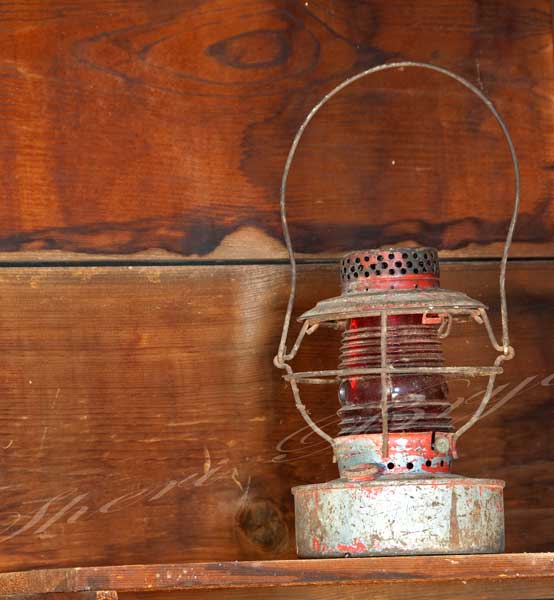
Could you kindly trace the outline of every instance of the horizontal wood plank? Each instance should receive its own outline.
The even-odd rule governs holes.
[[[167,259],[284,258],[278,212],[279,178],[294,132],[313,104],[343,78],[381,62],[402,59],[430,61],[449,68],[473,82],[494,101],[510,126],[522,164],[523,202],[514,251],[518,256],[554,256],[552,190],[554,173],[552,96],[554,91],[551,10],[548,0],[411,2],[383,0],[370,3],[323,0],[316,2],[221,0],[154,2],[111,0],[88,1],[35,0],[24,3],[0,1],[0,168],[3,201],[0,206],[0,260],[82,260],[84,256],[100,258]],[[506,227],[513,188],[510,158],[495,122],[465,88],[436,74],[417,71],[383,74],[354,85],[328,104],[308,128],[290,177],[290,222],[297,250],[305,255],[335,255],[350,248],[413,240],[461,256],[497,256]]]
[[[101,565],[162,562],[294,558],[292,485],[330,480],[338,476],[327,445],[311,435],[294,408],[289,389],[273,365],[288,292],[288,269],[282,265],[134,268],[17,268],[0,270],[3,324],[0,330],[1,363],[0,448],[2,463],[0,518],[0,570],[18,570],[42,566]],[[553,322],[554,262],[511,264],[509,275],[510,320],[517,358],[507,365],[485,418],[461,440],[457,473],[506,479],[507,550],[514,552],[554,549],[554,510],[551,505],[553,441],[548,424],[552,421],[552,350],[550,341]],[[497,324],[497,263],[475,265],[453,264],[444,266],[443,286],[462,290],[490,305]],[[300,269],[297,314],[338,290],[338,268],[332,265],[302,265]],[[487,364],[491,358],[483,332],[476,328],[454,330],[447,358]],[[319,332],[308,340],[295,366],[300,370],[335,366],[338,336],[332,332]],[[317,421],[333,435],[336,431],[336,389],[307,390],[304,397]],[[451,382],[451,397],[459,406],[454,414],[457,424],[475,409],[484,383]]]
[[[428,582],[486,579],[544,579],[554,586],[554,553],[532,554],[520,554],[380,557],[351,559],[311,559],[200,563],[133,565],[57,569],[7,573],[0,573],[0,594],[57,593],[108,590],[117,592],[172,591],[199,588],[207,589],[253,587],[275,587],[280,586],[365,583]]]

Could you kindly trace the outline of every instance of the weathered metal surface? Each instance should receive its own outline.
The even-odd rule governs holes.
[[[418,432],[408,433],[389,433],[388,452],[385,457],[382,452],[382,434],[355,435],[336,437],[334,443],[335,453],[341,478],[352,479],[352,474],[359,481],[364,468],[371,465],[371,475],[368,479],[404,473],[419,474],[450,473],[455,447],[453,434],[446,433]]]
[[[345,255],[340,263],[341,281],[343,293],[363,292],[369,289],[418,289],[439,287],[439,279],[440,269],[437,249],[431,248],[386,247],[368,250],[358,250]]]
[[[474,479],[445,474],[438,476],[403,475],[383,477],[375,480],[358,482],[339,479],[325,484],[294,487],[297,553],[301,557],[328,557],[433,554],[496,553],[504,551],[504,537],[503,482],[498,480]]]
[[[313,323],[318,323],[326,321],[340,321],[362,316],[379,316],[383,310],[390,314],[420,314],[442,312],[458,316],[467,316],[479,309],[486,308],[482,303],[471,298],[462,292],[437,288],[425,289],[398,289],[392,290],[369,289],[365,291],[353,293],[345,293],[339,296],[320,301],[315,306],[298,317],[298,321],[308,320]]]

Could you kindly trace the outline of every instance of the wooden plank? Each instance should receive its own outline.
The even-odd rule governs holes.
[[[287,298],[288,270],[283,265],[146,268],[17,268],[0,270],[3,323],[0,333],[2,356],[0,375],[0,440],[2,465],[0,523],[0,571],[52,566],[95,565],[162,562],[294,558],[292,485],[330,480],[337,476],[327,445],[311,436],[294,408],[288,388],[272,364]],[[461,440],[457,473],[506,479],[507,550],[514,552],[554,549],[554,510],[551,506],[553,441],[548,425],[552,419],[552,352],[549,333],[553,327],[554,262],[511,264],[509,276],[512,334],[518,355],[499,380],[489,415]],[[454,264],[444,266],[443,285],[463,290],[493,307],[492,318],[497,323],[497,263],[476,265]],[[337,268],[331,265],[302,265],[296,314],[338,290]],[[309,339],[295,365],[299,370],[335,366],[336,334],[321,332]],[[483,350],[487,342],[478,328],[454,330],[450,358],[484,362],[492,356]],[[332,435],[336,430],[336,389],[314,390],[304,396],[314,416]],[[450,386],[460,420],[476,407],[483,382]]]
[[[0,1],[0,158],[3,202],[0,207],[0,260],[83,260],[82,253],[97,258],[283,258],[277,201],[280,173],[295,129],[313,104],[344,77],[380,62],[402,58],[436,62],[470,79],[494,100],[510,126],[521,159],[524,203],[514,251],[521,256],[553,256],[553,86],[551,8],[549,1],[450,0],[407,4],[400,0],[363,3],[340,1],[299,2],[259,0],[181,0],[174,3],[110,0],[43,1],[21,2]],[[332,255],[352,247],[413,240],[465,256],[498,255],[507,220],[512,189],[509,158],[495,124],[469,92],[435,74],[412,73],[386,74],[356,85],[328,105],[314,121],[299,150],[290,180],[291,226],[299,252]]]
[[[452,581],[436,583],[402,582],[388,583],[356,584],[294,586],[254,589],[247,588],[224,590],[191,590],[171,592],[171,600],[245,600],[249,599],[264,600],[344,600],[365,600],[369,597],[385,600],[440,600],[446,597],[450,600],[536,600],[540,598],[551,600],[553,596],[551,582],[543,579],[537,580],[492,580]],[[167,592],[153,593],[121,593],[121,600],[162,600],[168,596]]]
[[[69,593],[109,589],[113,592],[147,592],[204,589],[259,588],[275,587],[362,584],[370,591],[373,584],[413,583],[419,586],[449,582],[504,581],[541,581],[548,586],[554,596],[554,553],[537,554],[461,555],[417,557],[390,557],[347,559],[319,559],[200,563],[129,565],[20,572],[0,574],[0,594]]]

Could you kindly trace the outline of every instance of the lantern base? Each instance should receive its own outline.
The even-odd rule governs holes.
[[[311,558],[389,556],[399,555],[500,553],[504,551],[504,537],[503,482],[498,480],[468,478],[457,475],[443,474],[435,476],[405,474],[358,482],[340,479],[321,484],[294,487],[297,554],[301,557]]]

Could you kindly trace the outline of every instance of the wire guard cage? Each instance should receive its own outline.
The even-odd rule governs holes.
[[[335,439],[322,430],[311,418],[300,397],[299,384],[336,384],[345,378],[369,376],[380,377],[380,399],[382,454],[387,457],[389,445],[388,399],[391,391],[391,380],[394,375],[462,375],[466,377],[488,377],[488,384],[478,407],[470,419],[453,434],[454,442],[477,422],[485,410],[492,394],[496,377],[502,372],[502,363],[513,358],[515,353],[510,343],[505,283],[507,262],[520,204],[520,178],[518,161],[513,143],[505,123],[491,102],[479,89],[463,78],[442,67],[422,62],[403,61],[384,64],[366,70],[342,82],[326,95],[314,106],[298,129],[289,151],[281,181],[280,196],[280,209],[283,232],[291,267],[290,293],[277,355],[273,358],[275,366],[286,371],[285,378],[290,384],[297,409],[312,430],[335,448]],[[287,350],[287,341],[295,299],[297,274],[296,261],[287,222],[286,205],[286,189],[290,168],[299,143],[308,125],[322,107],[344,88],[364,77],[384,70],[418,68],[438,72],[460,83],[480,98],[498,122],[507,142],[511,155],[515,177],[515,198],[500,265],[499,285],[502,335],[501,342],[497,340],[484,305],[462,293],[429,286],[413,286],[409,289],[394,289],[395,285],[366,285],[367,279],[383,274],[411,276],[414,272],[421,276],[408,253],[392,249],[391,273],[387,273],[388,263],[376,257],[353,253],[344,258],[341,267],[343,292],[340,296],[319,302],[314,308],[301,315],[302,327],[291,349]],[[422,321],[439,319],[438,338],[443,339],[449,335],[453,323],[460,318],[468,318],[485,327],[492,347],[499,353],[491,366],[416,366],[400,367],[392,363],[389,356],[387,322],[391,315],[422,315]],[[341,365],[337,370],[294,372],[288,363],[296,356],[306,335],[311,335],[321,326],[343,329],[346,322],[357,317],[377,317],[379,325],[379,365],[371,367]],[[423,265],[429,277],[438,276],[438,264],[435,255]]]

